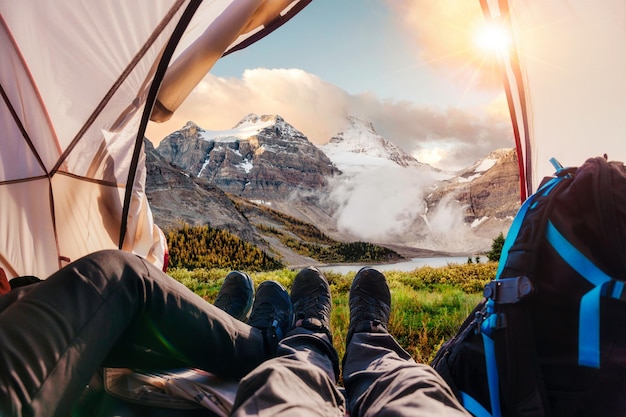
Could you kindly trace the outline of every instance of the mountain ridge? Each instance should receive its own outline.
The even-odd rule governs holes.
[[[228,131],[207,131],[191,122],[166,137],[155,151],[168,163],[190,176],[189,169],[201,175],[197,178],[224,192],[228,199],[260,204],[315,225],[334,239],[341,241],[362,240],[385,245],[408,248],[406,253],[472,253],[488,249],[492,239],[507,229],[518,204],[515,158],[513,150],[498,150],[465,169],[454,173],[443,172],[420,162],[377,134],[371,123],[351,117],[349,128],[335,135],[324,145],[316,146],[280,116],[249,114]],[[267,248],[272,246],[253,223],[241,230],[251,230],[254,238]],[[453,245],[446,242],[455,234],[464,236]],[[397,197],[402,204],[383,206]],[[454,214],[455,221],[446,223],[445,216]],[[206,213],[196,219],[210,220],[211,214]],[[379,230],[371,230],[376,222],[381,223]],[[309,163],[312,158],[318,158],[315,164]],[[355,198],[361,191],[363,200]],[[372,200],[369,196],[373,193],[378,196]],[[449,228],[454,222],[458,229]],[[388,183],[381,182],[387,175]],[[162,198],[156,204],[164,204]],[[265,175],[256,175],[261,170]]]

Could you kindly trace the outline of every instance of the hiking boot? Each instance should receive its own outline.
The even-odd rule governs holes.
[[[347,343],[349,343],[354,333],[365,332],[386,333],[390,314],[390,308],[391,300],[390,291],[384,275],[375,269],[369,267],[365,267],[357,272],[351,286],[349,296],[350,322],[347,337]]]
[[[225,278],[214,303],[215,306],[225,311],[233,317],[241,321],[246,321],[249,315],[254,299],[254,285],[252,279],[245,273],[238,271],[231,271]]]
[[[319,269],[312,267],[308,267],[301,270],[296,276],[293,282],[291,292],[291,299],[293,304],[295,316],[295,326],[302,327],[313,331],[326,333],[332,342],[332,337],[330,325],[330,318],[332,303],[329,285],[327,280]]]
[[[266,351],[270,354],[275,353],[278,343],[293,326],[294,316],[292,304],[288,293],[284,287],[279,283],[272,280],[268,280],[263,282],[258,286],[250,317],[248,321],[249,325],[263,331]]]

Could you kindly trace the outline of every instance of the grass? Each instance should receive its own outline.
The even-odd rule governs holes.
[[[417,362],[430,363],[440,346],[455,333],[462,322],[481,299],[483,286],[495,277],[497,263],[489,262],[481,264],[453,264],[440,268],[425,267],[409,272],[390,271],[385,273],[390,287],[392,298],[392,308],[389,326],[389,331],[399,343]],[[333,307],[331,321],[334,345],[341,359],[345,351],[345,339],[349,322],[348,293],[354,274],[341,274],[329,273],[325,275],[329,282],[333,299]],[[190,271],[185,269],[173,269],[168,273],[209,302],[213,302],[228,271],[219,269],[198,269]],[[272,279],[278,281],[289,290],[297,271],[284,269],[275,271],[250,273],[257,287],[262,281]]]

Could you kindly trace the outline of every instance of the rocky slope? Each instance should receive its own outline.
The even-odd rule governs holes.
[[[514,149],[500,149],[491,153],[454,177],[438,183],[436,187],[425,199],[429,211],[441,210],[443,206],[455,205],[461,212],[464,224],[470,225],[473,234],[479,238],[485,238],[485,246],[502,231],[505,235],[512,220],[520,206],[519,183],[519,177],[517,165],[517,157]]]
[[[491,218],[505,218],[514,216],[519,208],[519,179],[517,167],[517,158],[514,149],[500,149],[491,153],[468,168],[462,171],[454,177],[439,183],[434,191],[427,196],[426,200],[427,206],[431,209],[438,205],[442,199],[452,197],[461,204],[465,206],[465,219],[466,223],[472,223],[486,217]]]
[[[328,178],[339,172],[330,160],[300,132],[279,116],[266,116],[248,115],[231,130],[225,131],[206,131],[191,122],[178,131],[166,137],[159,145],[157,150],[166,160],[178,166],[199,178],[207,179],[213,184],[226,192],[249,199],[288,201],[294,194],[317,192],[325,187]]]
[[[245,240],[263,246],[268,245],[258,237],[253,227],[236,207],[232,199],[227,196],[223,191],[204,179],[195,178],[188,173],[166,161],[154,148],[150,141],[144,140],[147,167],[146,192],[155,222],[160,227],[165,230],[172,227],[176,228],[185,223],[192,225],[203,225],[207,224],[215,228],[228,230]]]

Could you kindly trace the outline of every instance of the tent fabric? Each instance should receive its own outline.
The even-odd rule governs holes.
[[[294,2],[293,0],[250,0],[230,3],[222,10],[222,4],[215,3],[210,6],[221,8],[212,12],[217,16],[205,30],[203,25],[197,25],[196,22],[202,22],[202,13],[190,24],[189,35],[182,39],[173,63],[169,68],[161,87],[157,101],[156,111],[152,115],[152,120],[161,122],[169,119],[174,112],[219,58],[236,50],[248,39],[256,39],[279,26],[304,7],[309,1]]]
[[[516,138],[516,146],[520,160],[520,172],[527,195],[536,190],[543,177],[553,174],[553,168],[549,161],[553,156],[565,166],[579,166],[589,157],[606,155],[613,160],[626,160],[626,148],[623,144],[623,133],[626,129],[626,68],[626,50],[619,41],[626,38],[626,4],[621,0],[607,0],[600,4],[581,0],[557,0],[546,2],[527,0],[480,0],[487,19],[501,18],[509,23],[515,45],[503,62],[505,87]]]
[[[149,3],[120,0],[87,3],[77,0],[58,2],[0,0],[0,133],[3,139],[0,160],[0,265],[9,279],[21,275],[46,277],[67,263],[96,250],[110,248],[120,248],[147,258],[162,267],[167,250],[163,234],[154,223],[145,192],[145,156],[142,149],[144,132],[160,86],[172,57],[179,57],[214,21],[233,8],[247,9],[234,38],[221,44],[222,53],[234,50],[269,32],[290,18],[289,9],[299,10],[311,0],[258,0],[153,0]],[[180,71],[175,82],[183,82],[190,75]],[[202,69],[207,72],[211,65],[204,65]]]

